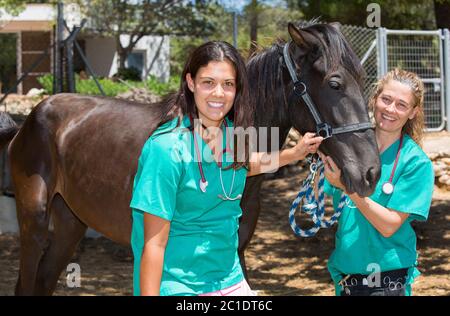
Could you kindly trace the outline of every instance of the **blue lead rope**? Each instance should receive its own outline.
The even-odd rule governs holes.
[[[347,198],[346,194],[343,191],[338,206],[334,213],[329,220],[324,220],[325,206],[324,181],[323,163],[319,158],[316,162],[312,162],[310,166],[310,173],[306,179],[304,180],[301,188],[295,200],[294,200],[289,213],[289,220],[291,227],[296,235],[302,237],[311,237],[315,235],[320,228],[329,228],[338,220],[341,214]],[[298,226],[295,220],[295,213],[299,204],[304,197],[305,201],[300,210],[311,216],[314,225],[311,228],[304,230]],[[319,172],[318,195],[318,201],[316,201],[314,191],[314,180],[317,172]]]

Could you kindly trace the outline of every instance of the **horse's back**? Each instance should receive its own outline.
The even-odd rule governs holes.
[[[73,94],[58,94],[43,101],[30,113],[10,147],[11,160],[15,170],[23,175],[38,174],[46,181],[49,200],[56,194],[60,194],[71,210],[82,222],[118,242],[127,243],[131,232],[131,217],[129,203],[131,197],[133,180],[142,146],[158,124],[158,110],[152,106],[129,101],[111,98],[84,96]],[[26,180],[25,176],[15,178]]]

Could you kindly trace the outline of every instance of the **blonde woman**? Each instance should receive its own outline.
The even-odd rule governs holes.
[[[336,295],[370,295],[393,296],[411,295],[411,285],[416,277],[420,274],[417,268],[416,236],[411,224],[413,220],[426,221],[431,203],[434,180],[432,163],[421,148],[424,125],[423,101],[424,97],[424,85],[416,74],[395,68],[376,83],[373,95],[368,104],[373,109],[376,126],[375,130],[382,166],[381,176],[374,192],[370,197],[360,197],[356,193],[348,194],[349,198],[340,218],[335,243],[335,248],[329,260],[328,268],[335,283]],[[333,197],[333,203],[335,208],[344,187],[341,182],[341,172],[331,158],[321,155],[324,162],[326,182],[325,191]]]

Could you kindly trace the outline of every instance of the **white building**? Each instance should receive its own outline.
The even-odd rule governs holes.
[[[57,14],[55,6],[48,4],[28,4],[25,9],[17,16],[12,16],[4,12],[0,12],[0,36],[9,36],[15,38],[16,48],[15,56],[10,57],[16,60],[16,69],[6,78],[1,78],[5,88],[7,79],[9,85],[17,80],[23,73],[29,69],[36,59],[40,57],[45,50],[51,46],[55,38],[54,29]],[[127,67],[136,67],[141,73],[141,78],[147,78],[152,75],[164,81],[169,80],[170,70],[169,64],[170,50],[170,37],[152,36],[144,36],[137,44],[133,51],[129,56],[126,62]],[[80,35],[76,38],[82,48],[87,59],[96,76],[103,77],[109,77],[115,74],[118,68],[118,56],[113,38],[86,36]],[[20,85],[17,89],[17,93],[27,93],[32,87],[41,87],[35,78],[52,72],[54,50],[49,49],[49,53],[40,64]],[[87,69],[75,51],[75,70]],[[128,35],[123,34],[121,38],[121,43],[127,43]]]
[[[141,78],[148,78],[151,74],[164,81],[168,81],[170,72],[169,64],[170,44],[169,37],[153,36],[144,36],[137,44],[132,52],[128,57],[126,64],[127,67],[134,67],[141,71]],[[105,77],[110,77],[117,73],[119,62],[119,57],[115,49],[115,40],[112,38],[88,37],[81,37],[84,42],[85,53],[90,64],[97,75]],[[121,42],[123,46],[129,41],[129,35],[121,35]]]

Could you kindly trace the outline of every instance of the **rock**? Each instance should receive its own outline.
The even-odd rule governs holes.
[[[450,175],[446,174],[443,175],[438,178],[439,182],[443,184],[447,184],[447,182],[450,182]]]
[[[119,98],[128,99],[132,99],[134,95],[133,91],[130,90],[128,91],[118,95],[117,97]]]
[[[444,163],[448,166],[450,166],[450,157],[444,157],[443,159],[442,157],[440,161]]]
[[[436,152],[427,154],[432,161],[435,177],[435,184],[439,187],[446,190],[450,190],[450,154],[446,152]]]
[[[0,106],[0,110],[6,111],[10,114],[28,115],[35,106],[48,96],[43,95],[39,95],[31,97],[23,95],[14,94],[10,94],[4,101]]]
[[[438,160],[448,158],[450,158],[450,154],[446,152],[440,151],[441,152],[437,152],[427,153],[427,154],[431,161]]]
[[[447,169],[447,166],[443,163],[439,161],[438,161],[433,164],[433,165],[435,176],[436,177],[438,177],[446,173]]]
[[[44,89],[31,88],[33,89],[30,89],[26,95],[28,97],[33,97],[42,95],[46,92],[45,91]]]
[[[155,103],[160,101],[161,97],[151,93],[151,92],[145,89],[141,88],[133,88],[128,91],[120,94],[115,97],[117,98],[124,99],[138,102],[143,103]]]

